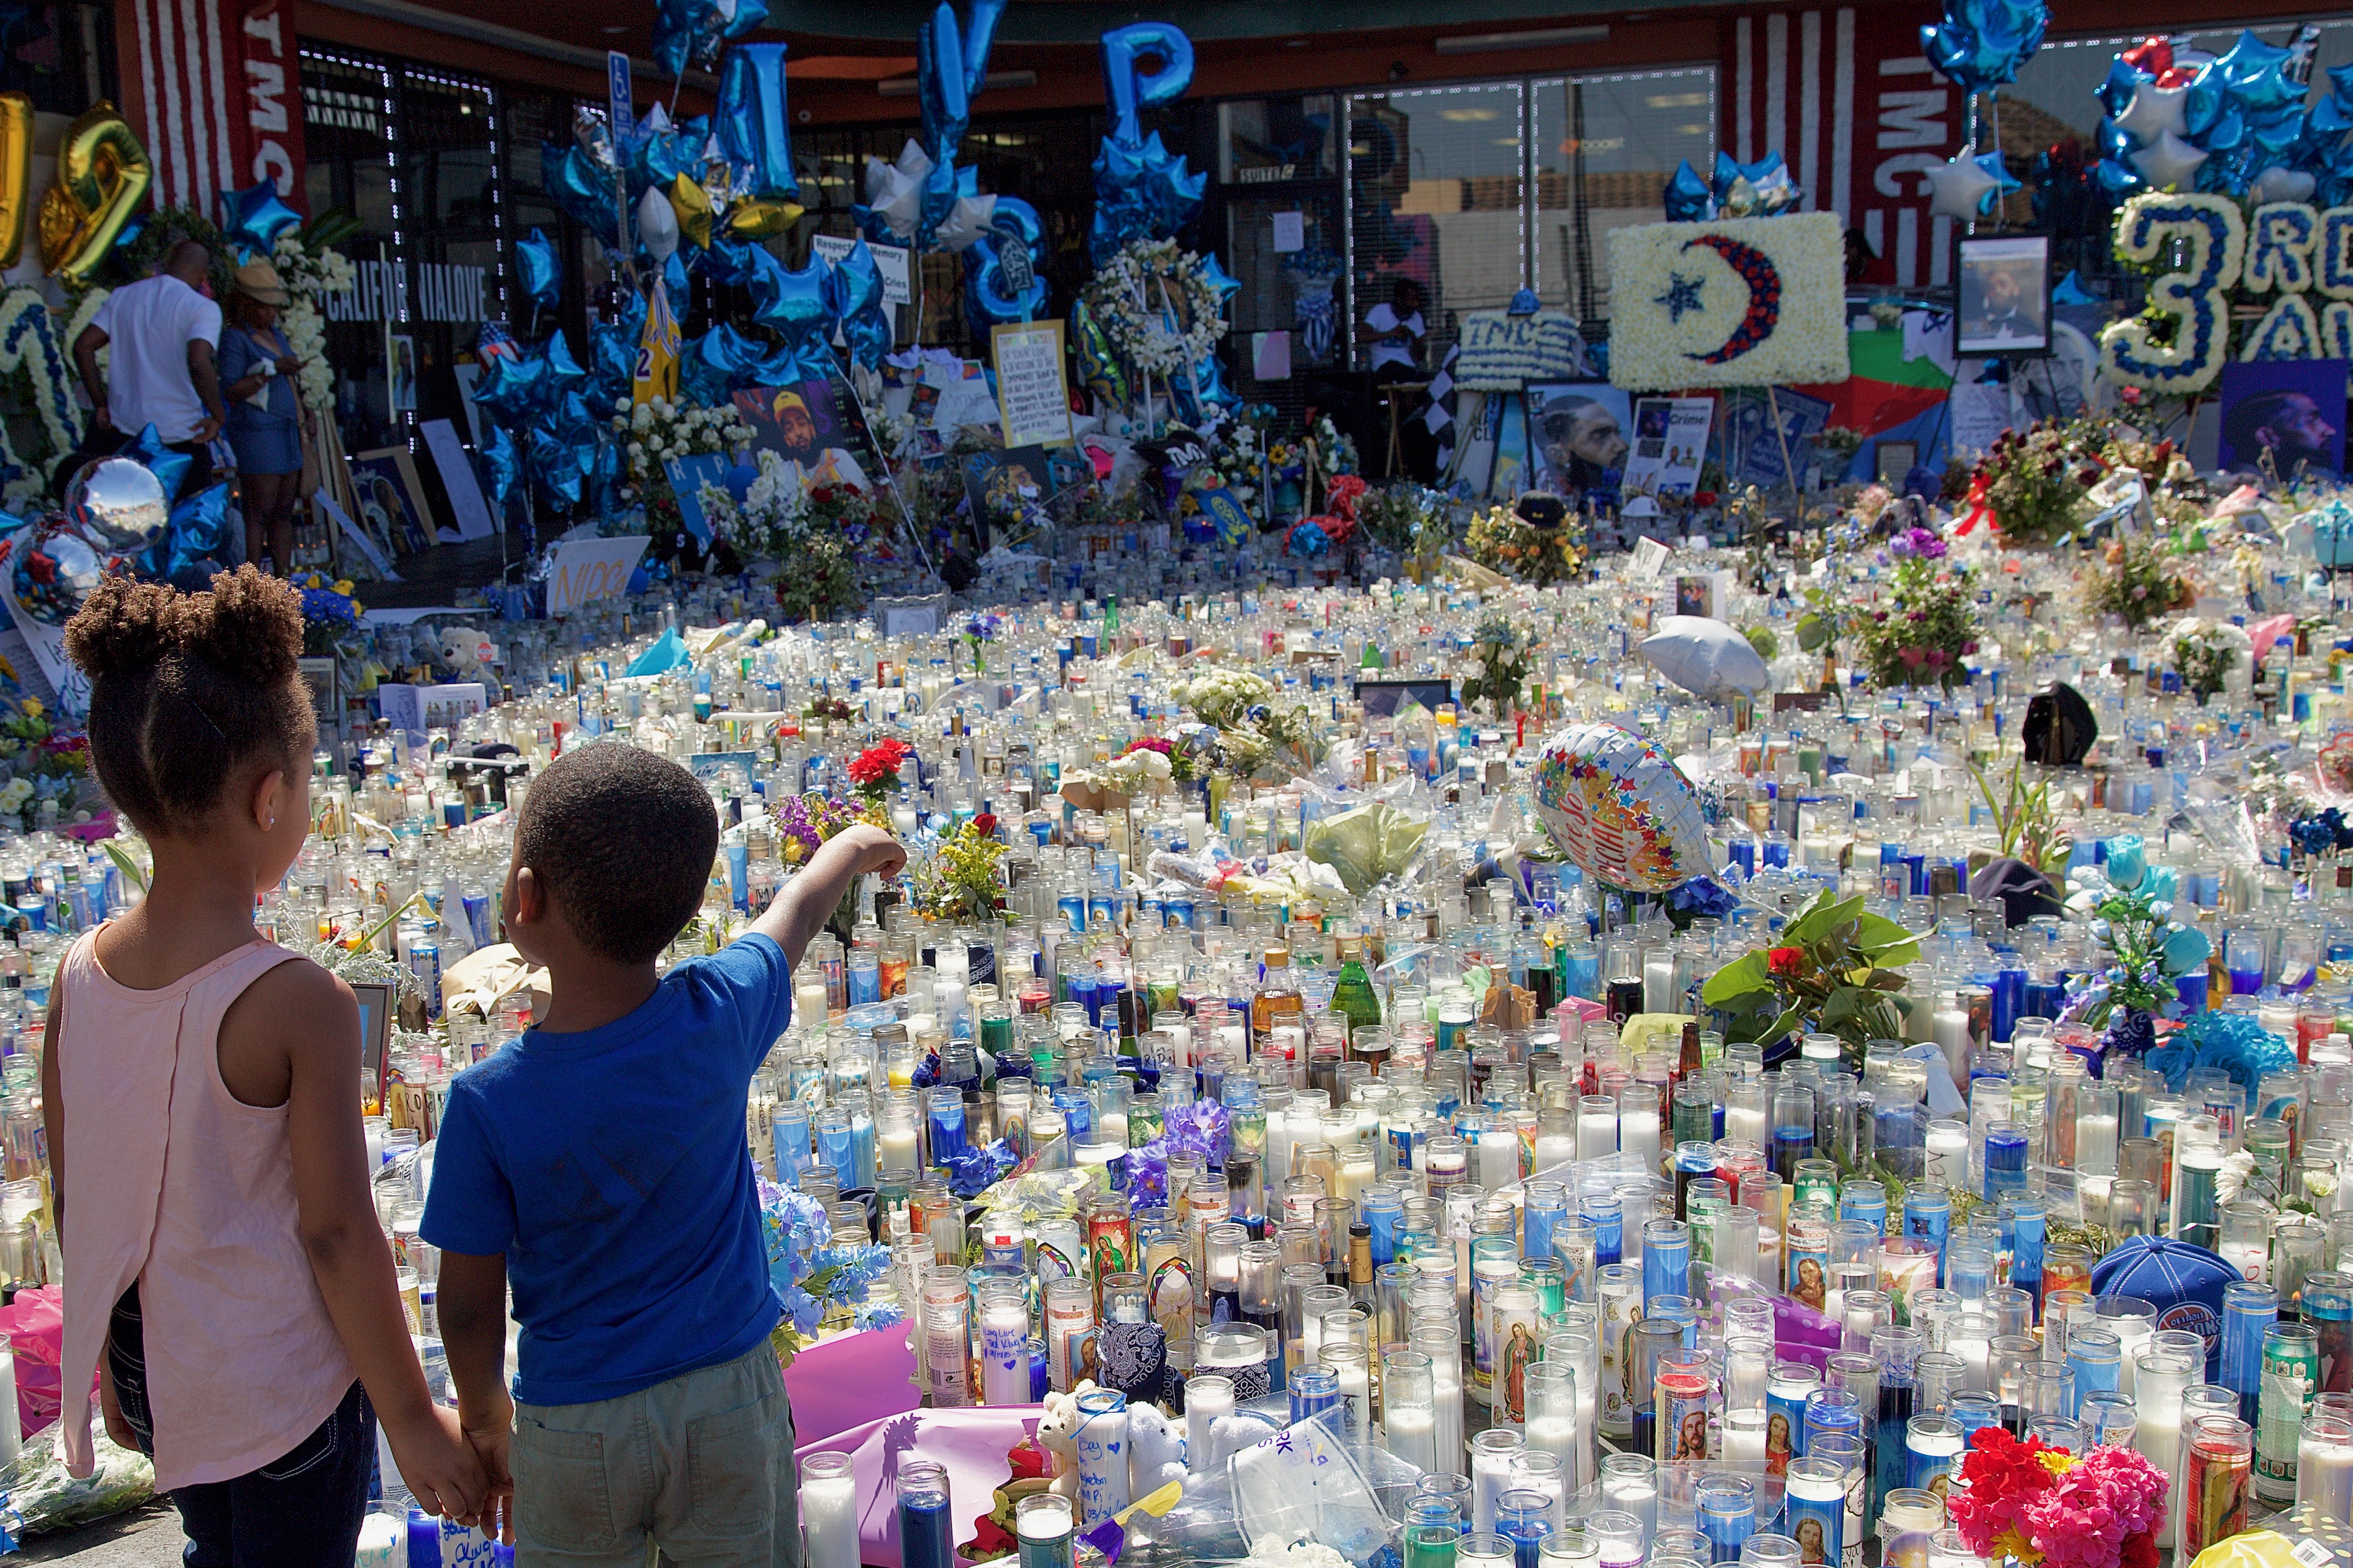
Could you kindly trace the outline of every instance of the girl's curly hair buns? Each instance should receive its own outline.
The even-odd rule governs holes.
[[[148,837],[195,831],[208,820],[232,780],[248,769],[307,769],[315,731],[309,688],[297,678],[303,625],[299,590],[248,565],[214,578],[211,591],[185,595],[160,584],[111,576],[100,584],[65,629],[67,650],[93,683],[89,732],[93,767],[113,805]]]

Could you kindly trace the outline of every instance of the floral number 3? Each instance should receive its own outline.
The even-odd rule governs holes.
[[[2227,354],[2229,324],[2228,289],[2239,280],[2246,252],[2246,226],[2235,203],[2217,195],[2153,195],[2135,198],[2120,212],[2116,229],[2116,254],[2128,262],[2146,265],[2173,258],[2178,245],[2186,249],[2186,262],[2158,276],[2147,292],[2147,310],[2140,316],[2107,326],[2101,334],[2102,365],[2112,380],[2175,395],[2200,391],[2212,384]]]

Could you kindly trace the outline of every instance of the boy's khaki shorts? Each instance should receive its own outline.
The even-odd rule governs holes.
[[[551,1406],[518,1405],[510,1460],[516,1489],[514,1533],[517,1568],[643,1568],[654,1545],[676,1568],[799,1568],[801,1554],[793,1462],[794,1432],[786,1389],[774,1351],[765,1342],[745,1355],[621,1397],[585,1404]]]

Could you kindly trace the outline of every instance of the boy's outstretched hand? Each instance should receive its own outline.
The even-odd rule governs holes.
[[[865,824],[859,824],[846,830],[839,837],[850,838],[860,847],[861,857],[856,875],[875,874],[894,877],[904,868],[907,859],[905,847],[886,830]]]

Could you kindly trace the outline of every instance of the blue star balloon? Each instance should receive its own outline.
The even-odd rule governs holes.
[[[835,321],[825,300],[826,263],[813,256],[808,265],[797,270],[788,268],[763,249],[755,254],[751,289],[754,301],[753,321],[778,333],[788,350],[797,353],[806,345],[829,343]]]
[[[280,235],[301,228],[302,216],[280,198],[274,181],[266,179],[248,188],[220,193],[221,227],[225,238],[233,244],[251,247],[266,258],[272,253]]]
[[[557,330],[536,350],[536,357],[545,368],[547,391],[545,395],[549,404],[560,399],[566,394],[581,390],[588,381],[588,373],[575,361],[564,333]]]
[[[503,510],[521,475],[522,456],[509,433],[503,426],[493,425],[489,438],[480,445],[480,453],[489,478],[489,491],[494,502]]]
[[[1922,48],[1934,68],[1968,93],[1986,91],[2012,82],[2020,67],[2039,49],[2051,16],[2046,0],[1947,0],[1944,22],[1921,27]]]
[[[2305,89],[2287,79],[2285,72],[2295,55],[2292,49],[2265,43],[2251,30],[2243,30],[2230,50],[2214,60],[2211,68],[2216,73],[2225,92],[2237,102],[2254,110],[2279,109],[2300,100]]]
[[[2010,194],[2023,189],[2022,184],[2008,174],[2002,153],[1992,151],[1976,155],[1974,162],[1998,183],[1980,198],[1979,208],[1981,214],[1989,214],[1999,210],[2001,199]]]
[[[680,385],[681,400],[703,406],[716,406],[733,391],[755,384],[762,356],[761,345],[723,321],[685,345],[681,357]]]
[[[225,481],[203,490],[174,506],[171,510],[167,537],[170,558],[160,576],[172,577],[202,563],[223,563],[227,552],[228,486]]]
[[[828,270],[827,306],[840,325],[853,362],[877,369],[892,344],[893,327],[883,300],[883,282],[871,252],[862,239],[855,243],[849,254]]]
[[[1665,220],[1672,222],[1704,221],[1712,216],[1714,208],[1713,192],[1707,182],[1686,159],[1682,161],[1664,186]]]
[[[530,431],[527,468],[533,485],[543,502],[559,511],[567,512],[580,502],[584,472],[579,456],[554,435],[542,428]]]
[[[528,238],[516,244],[517,264],[525,296],[536,309],[553,310],[560,304],[562,287],[561,264],[554,247],[535,226]]]
[[[474,402],[498,423],[515,427],[525,424],[550,401],[547,365],[537,354],[501,356],[492,360],[475,387]]]
[[[612,174],[599,167],[588,153],[575,143],[543,142],[542,163],[543,181],[547,193],[561,209],[578,221],[609,248],[619,244],[618,198]]]

